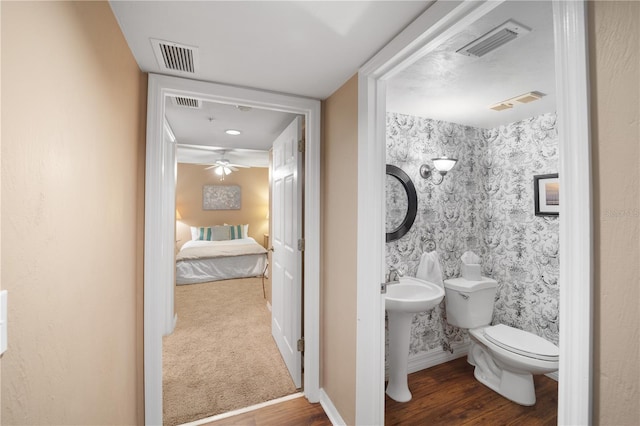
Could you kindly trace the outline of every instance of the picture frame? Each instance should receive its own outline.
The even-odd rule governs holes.
[[[241,209],[241,188],[237,185],[203,185],[203,210],[237,210]]]
[[[559,193],[560,187],[558,173],[550,174],[537,175],[533,176],[535,216],[558,216],[560,204]]]

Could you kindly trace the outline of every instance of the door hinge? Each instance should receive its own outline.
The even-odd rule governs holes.
[[[305,152],[305,141],[302,139],[298,141],[298,152],[303,153]]]
[[[303,239],[299,239],[298,242],[298,250],[300,251],[304,251],[305,249],[305,240]]]
[[[305,345],[304,338],[299,338],[297,342],[297,351],[302,352],[304,352],[305,348]]]

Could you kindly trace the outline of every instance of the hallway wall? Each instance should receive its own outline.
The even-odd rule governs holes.
[[[640,309],[640,207],[640,2],[628,1],[589,1],[588,6],[589,48],[591,93],[592,168],[594,246],[594,424],[609,425],[640,425]]]
[[[321,320],[320,385],[335,405],[346,424],[355,424],[356,310],[357,201],[357,117],[358,95],[357,74],[322,103],[323,135],[321,157],[322,216],[321,229]]]
[[[142,237],[144,206],[144,147],[146,115],[146,77],[138,68],[107,2],[2,2],[2,243],[1,272],[2,284],[9,294],[8,314],[9,346],[2,358],[2,424],[143,424],[142,334]]]

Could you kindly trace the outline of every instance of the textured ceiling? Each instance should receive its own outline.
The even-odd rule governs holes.
[[[110,5],[139,66],[143,71],[291,94],[318,99],[327,98],[354,74],[368,60],[426,9],[431,1],[136,1],[111,1]],[[179,144],[226,147],[237,162],[253,163],[263,161],[256,152],[239,149],[268,150],[276,137],[293,119],[293,115],[270,111],[255,110],[244,114],[226,105],[205,104],[201,110],[180,110],[167,103],[167,119]],[[154,55],[151,38],[197,47],[199,69],[192,75],[162,71]],[[178,147],[178,161],[209,162],[219,154],[192,148]],[[238,137],[225,136],[223,129],[237,128],[244,132]],[[261,158],[267,158],[264,151]]]
[[[555,93],[553,21],[551,3],[539,1],[532,2],[518,1],[504,3],[462,31],[443,43],[434,50],[388,81],[387,90],[387,109],[390,111],[420,116],[483,128],[492,128],[517,121],[543,113],[555,111]],[[529,33],[479,58],[465,56],[455,51],[509,19],[513,19],[533,30]],[[541,100],[525,104],[517,104],[511,109],[498,112],[487,108],[499,102],[532,91],[537,91],[546,94]]]
[[[158,73],[160,69],[153,53],[150,38],[198,47],[200,70],[188,78],[280,92],[319,99],[327,98],[354,74],[368,60],[426,9],[428,1],[110,1],[111,6],[132,52],[142,71]]]
[[[358,2],[247,2],[112,1],[111,6],[140,68],[145,71],[161,73],[149,39],[154,38],[198,47],[200,70],[192,78],[323,99],[335,91],[364,63],[424,10],[431,2],[362,1]],[[504,3],[388,81],[387,110],[486,128],[495,127],[555,109],[552,15],[550,3],[517,1]],[[234,149],[241,163],[242,148],[248,156],[246,162],[263,162],[266,154],[254,155],[256,150],[265,152],[280,132],[294,117],[290,114],[255,109],[245,114],[233,106],[205,103],[200,110],[177,109],[168,101],[166,117],[180,144]],[[531,28],[532,32],[481,58],[470,58],[454,51],[508,19],[513,19]],[[538,91],[545,94],[542,100],[501,112],[491,111],[488,106],[530,91]],[[211,151],[183,148],[178,151],[179,157],[191,162],[210,162],[212,157]],[[234,138],[223,133],[227,128],[237,128],[244,133]]]
[[[295,114],[256,108],[252,108],[248,111],[242,111],[237,106],[210,102],[203,102],[201,108],[195,109],[177,106],[169,97],[166,101],[166,117],[179,145],[201,146],[223,148],[228,151],[242,149],[231,155],[248,156],[244,161],[251,165],[257,165],[256,161],[263,167],[268,166],[268,151],[276,137],[295,119]],[[209,151],[192,149],[178,149],[178,162],[207,163],[213,158],[218,159],[211,155]],[[233,136],[225,133],[229,128],[241,131],[241,135]],[[261,156],[257,154],[255,150],[262,151]]]

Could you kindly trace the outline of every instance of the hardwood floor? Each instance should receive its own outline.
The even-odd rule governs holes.
[[[398,403],[386,396],[385,417],[385,425],[516,425],[555,425],[557,421],[557,382],[544,376],[534,376],[536,390],[537,404],[532,407],[521,406],[504,398],[480,383],[473,376],[473,367],[466,362],[465,357],[409,375],[409,386],[414,398],[406,403]],[[208,424],[214,426],[247,425],[247,426],[296,425],[323,426],[331,424],[320,405],[310,403],[303,397]]]
[[[212,422],[205,424],[208,426],[331,426],[331,423],[320,404],[311,404],[303,396],[292,400],[269,406],[250,412]]]
[[[398,403],[386,396],[385,417],[385,425],[517,425],[555,425],[557,421],[557,382],[545,376],[534,376],[537,401],[535,406],[527,407],[511,402],[477,381],[473,375],[473,367],[466,362],[466,356],[413,374],[409,375],[409,387],[414,398],[406,403]]]

